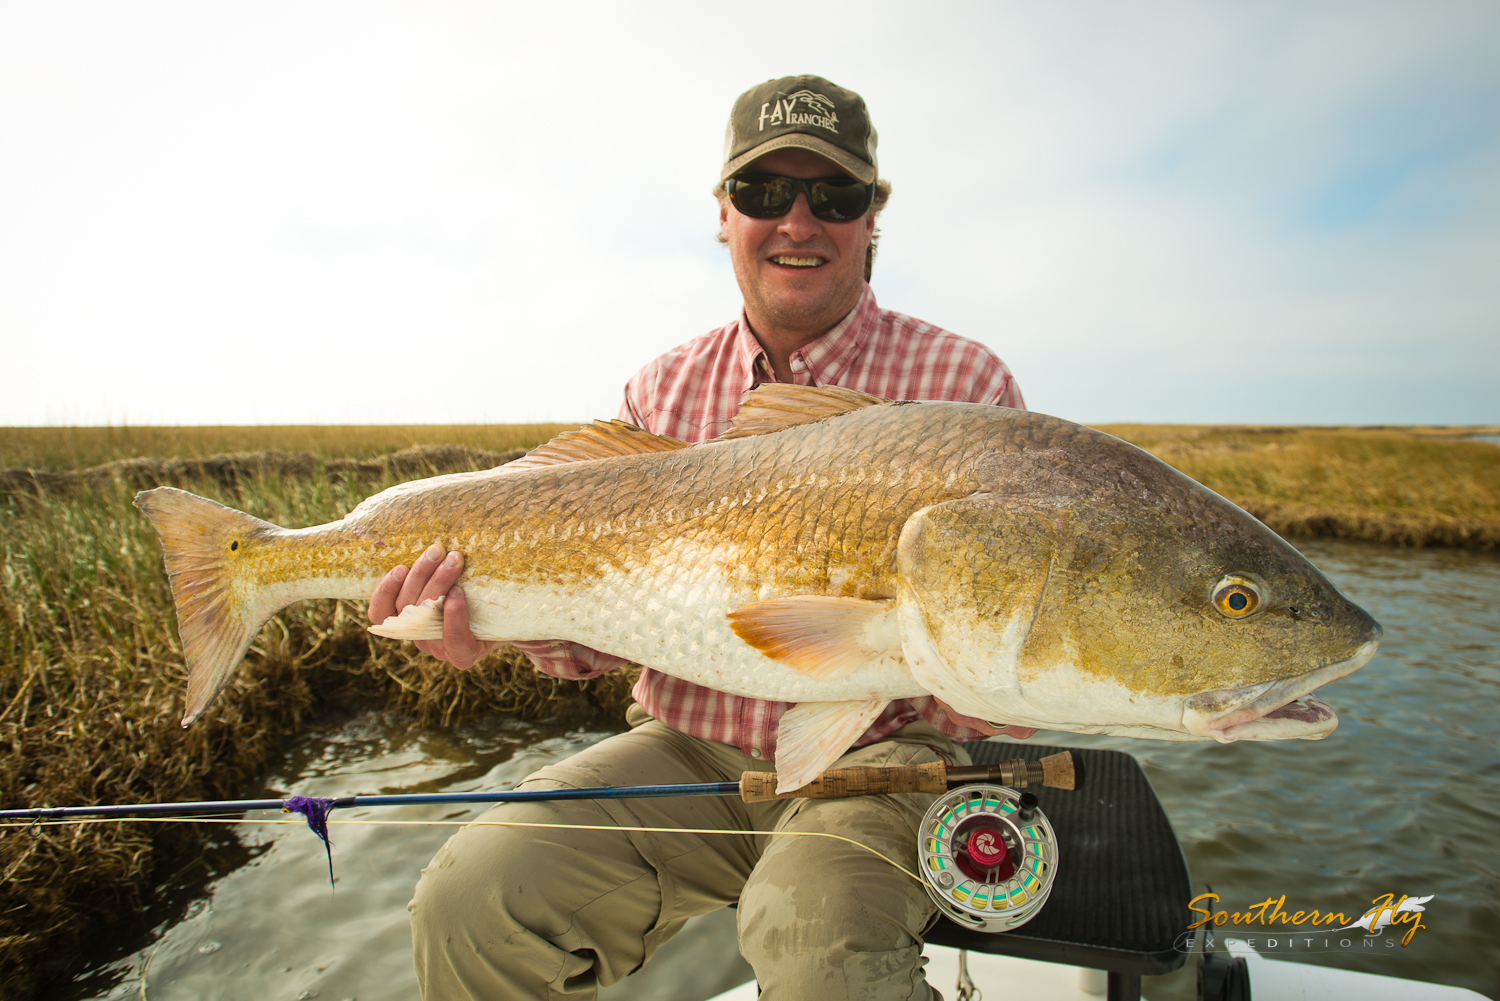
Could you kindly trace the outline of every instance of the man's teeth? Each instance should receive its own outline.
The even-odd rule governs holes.
[[[786,266],[801,267],[815,267],[823,264],[823,259],[816,257],[794,257],[782,255],[776,255],[770,259],[775,263]]]

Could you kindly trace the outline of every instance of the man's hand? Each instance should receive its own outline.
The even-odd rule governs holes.
[[[462,573],[464,558],[461,552],[446,553],[441,546],[434,544],[408,568],[403,565],[393,568],[378,584],[370,599],[368,617],[372,623],[379,623],[411,604],[446,595],[443,611],[443,640],[416,641],[418,648],[439,660],[451,663],[460,670],[467,670],[498,645],[498,641],[478,641],[471,631],[464,592],[454,584]]]

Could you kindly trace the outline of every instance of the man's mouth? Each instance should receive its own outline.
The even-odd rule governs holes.
[[[768,259],[773,263],[787,267],[802,268],[815,268],[825,263],[825,258],[813,256],[773,255]]]

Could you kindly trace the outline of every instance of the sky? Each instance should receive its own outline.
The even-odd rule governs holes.
[[[864,95],[880,137],[880,168],[893,185],[872,285],[880,303],[985,343],[1012,367],[1031,408],[1082,422],[1500,424],[1500,3],[1477,2],[1023,2],[760,6],[655,3],[103,2],[0,0],[0,425],[541,422],[613,417],[626,379],[657,354],[734,319],[741,304],[711,198],[729,108],[738,93],[776,75],[815,72]]]

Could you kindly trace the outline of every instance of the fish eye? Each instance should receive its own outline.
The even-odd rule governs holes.
[[[1228,618],[1235,619],[1244,618],[1258,609],[1263,601],[1259,588],[1251,581],[1235,575],[1228,575],[1221,579],[1213,590],[1212,601],[1216,609]]]

